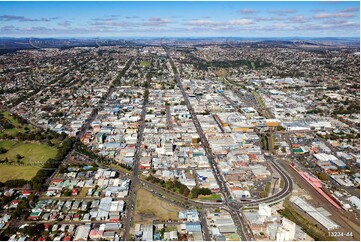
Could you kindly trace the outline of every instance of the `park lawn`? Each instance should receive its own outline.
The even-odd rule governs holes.
[[[32,126],[30,125],[23,125],[14,118],[11,114],[7,112],[3,112],[4,118],[6,118],[13,126],[14,124],[14,128],[10,129],[4,129],[4,130],[0,132],[0,136],[1,138],[2,134],[8,134],[6,135],[16,136],[19,132],[24,133],[25,131],[25,127],[28,127],[30,132],[31,131],[34,130]]]
[[[251,63],[252,69],[255,69],[255,63],[252,61]]]
[[[15,141],[7,140],[3,141],[0,141],[0,148],[3,148],[8,150],[9,149],[18,142]]]
[[[31,166],[16,166],[12,165],[0,164],[0,182],[5,182],[9,180],[19,179],[30,180],[34,177],[40,168]]]
[[[222,198],[220,194],[212,194],[210,195],[200,195],[199,194],[198,199],[202,200],[209,201],[221,200]]]
[[[34,143],[28,143],[18,142],[18,143],[12,146],[5,154],[1,154],[0,156],[0,160],[5,159],[3,158],[8,158],[9,161],[16,161],[16,158],[17,154],[18,154],[24,157],[20,160],[26,165],[32,164],[38,167],[41,167],[47,160],[51,158],[55,158],[55,157],[57,153],[57,149],[53,147],[48,146],[44,144]]]
[[[150,62],[146,61],[141,61],[140,64],[141,67],[149,67],[150,66]]]
[[[19,133],[19,130],[17,128],[13,128],[11,129],[4,129],[4,130],[0,132],[0,136],[1,138],[2,134],[6,134],[14,137],[15,136]]]
[[[143,189],[138,189],[136,196],[135,216],[134,223],[151,223],[155,220],[167,220],[171,219],[174,220],[178,220],[178,212],[185,210],[180,207],[160,199],[154,195],[147,191]]]
[[[1,113],[3,114],[5,118],[11,122],[11,124],[12,124],[17,127],[20,126],[22,126],[22,124],[20,123],[15,119],[13,117],[10,113],[6,112]]]

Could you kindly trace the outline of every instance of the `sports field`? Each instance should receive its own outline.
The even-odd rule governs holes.
[[[8,165],[0,164],[0,182],[5,182],[9,180],[19,179],[30,180],[35,176],[39,169],[35,167],[31,166],[20,166]]]
[[[0,160],[3,161],[7,158],[8,162],[0,164],[0,181],[2,182],[13,179],[21,179],[30,180],[48,159],[55,158],[57,153],[57,149],[53,147],[48,146],[44,144],[34,143],[28,143],[12,141],[0,141],[0,146],[9,150],[5,153],[0,155]],[[21,156],[20,162],[18,162],[17,155]]]

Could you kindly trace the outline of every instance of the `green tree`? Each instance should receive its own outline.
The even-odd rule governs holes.
[[[19,154],[17,154],[16,157],[17,160],[19,160],[23,158],[24,157]]]
[[[0,154],[3,154],[7,152],[8,150],[2,147],[0,147]]]
[[[324,181],[329,179],[329,176],[327,174],[323,173],[319,172],[321,173],[317,173],[317,177],[321,180],[325,180]]]

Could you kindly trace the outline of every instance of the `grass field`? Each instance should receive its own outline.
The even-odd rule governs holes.
[[[178,211],[183,211],[184,209],[160,199],[149,192],[143,189],[138,189],[136,198],[135,215],[135,220],[134,218],[135,223],[151,223],[155,220],[169,220],[167,219],[178,220]]]
[[[6,134],[10,135],[15,136],[20,132],[24,133],[25,131],[25,127],[29,128],[30,131],[34,129],[30,126],[32,125],[23,125],[20,123],[15,119],[7,112],[3,112],[4,118],[5,118],[15,127],[11,129],[6,129],[0,132],[0,137],[2,137],[2,134]]]
[[[21,179],[30,180],[48,159],[55,158],[57,153],[57,149],[43,144],[33,143],[27,143],[11,141],[0,141],[0,147],[5,147],[3,148],[10,149],[4,154],[0,154],[0,160],[7,158],[10,162],[12,161],[14,165],[6,164],[0,164],[0,181],[3,182],[8,180],[17,179]],[[23,165],[17,165],[17,153],[23,157],[21,160],[23,163]]]
[[[5,118],[9,120],[14,126],[23,126],[15,119],[7,112],[3,112],[2,114],[3,114]]]
[[[0,147],[2,148],[9,149],[18,142],[15,141],[7,140],[5,141],[0,141]]]
[[[42,164],[50,158],[55,158],[55,157],[57,153],[57,149],[46,145],[45,144],[31,143],[27,144],[22,142],[18,142],[18,143],[14,145],[4,154],[0,154],[0,159],[7,158],[10,160],[16,161],[16,158],[17,154],[18,154],[24,157],[20,160],[23,161],[25,165],[28,164],[32,164],[35,162],[39,164]],[[4,142],[8,142],[10,141],[6,141]]]
[[[146,61],[141,61],[140,64],[141,67],[149,67],[150,66],[150,62]]]
[[[222,198],[220,194],[213,194],[209,195],[201,195],[198,197],[200,200],[209,201],[221,200]]]
[[[9,180],[18,179],[31,180],[36,174],[39,169],[39,168],[31,166],[17,166],[0,164],[0,182],[5,182]]]

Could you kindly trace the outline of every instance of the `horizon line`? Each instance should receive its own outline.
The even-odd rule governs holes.
[[[13,39],[20,38],[39,39],[50,38],[59,39],[63,38],[68,39],[95,39],[116,38],[120,39],[129,38],[153,38],[151,39],[160,38],[164,39],[171,38],[241,38],[245,39],[256,38],[260,39],[265,38],[269,39],[270,38],[278,39],[283,38],[356,38],[360,39],[361,37],[359,36],[282,36],[274,37],[276,36],[270,37],[261,37],[251,36],[247,37],[235,36],[170,36],[166,37],[162,36],[125,36],[121,37],[117,36],[105,36],[101,37],[97,36],[87,36],[83,37],[77,36],[78,37],[66,36],[51,36],[47,37],[23,36],[0,36],[0,40],[2,38],[15,38]]]

